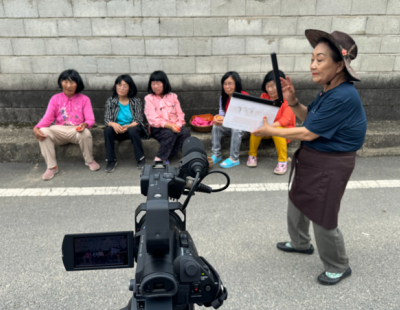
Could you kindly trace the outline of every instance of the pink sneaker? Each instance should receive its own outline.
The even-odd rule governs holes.
[[[282,175],[286,173],[287,171],[287,163],[282,163],[278,162],[278,164],[275,169],[274,172],[275,174]]]
[[[255,156],[256,157],[252,156],[249,156],[247,162],[247,166],[250,167],[257,167],[257,157]]]
[[[100,169],[100,165],[94,160],[90,163],[86,163],[85,161],[85,165],[89,166],[89,169],[92,171],[96,171]]]
[[[58,168],[56,167],[54,168],[48,168],[45,172],[42,177],[44,181],[47,181],[52,179],[57,172],[58,174]]]

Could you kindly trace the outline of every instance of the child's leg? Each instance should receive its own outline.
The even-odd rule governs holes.
[[[274,140],[275,146],[277,150],[278,156],[278,161],[281,162],[286,162],[287,160],[287,143],[285,138],[273,136],[272,139]],[[278,127],[276,128],[282,129],[285,127]]]

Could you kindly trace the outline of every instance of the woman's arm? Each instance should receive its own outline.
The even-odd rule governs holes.
[[[83,123],[86,123],[88,129],[92,128],[95,122],[95,119],[91,103],[90,98],[87,97],[87,98],[83,106],[83,114],[84,118]]]
[[[175,110],[177,114],[178,122],[178,126],[183,127],[181,126],[185,125],[185,116],[184,112],[183,112],[179,101],[176,94],[175,93],[173,97],[175,108]]]
[[[150,126],[153,127],[160,128],[164,128],[167,122],[165,121],[158,115],[156,106],[148,95],[148,96],[145,97],[145,107],[144,111]]]
[[[264,118],[264,126],[259,129],[251,133],[254,135],[263,137],[268,136],[276,136],[285,138],[289,140],[308,141],[312,141],[320,136],[311,132],[305,127],[285,128],[283,129],[275,128],[268,124],[267,120]]]
[[[286,79],[280,78],[282,88],[282,92],[285,100],[287,101],[293,112],[300,120],[304,122],[304,121],[307,117],[308,113],[308,109],[304,105],[300,104],[297,98],[296,99],[295,90],[293,84],[291,80],[287,75]]]
[[[290,103],[288,104],[295,107],[290,107],[291,109],[298,119],[300,119],[303,123],[307,117],[308,113],[308,111],[307,107],[298,102],[297,98],[296,97],[296,101],[292,103]]]

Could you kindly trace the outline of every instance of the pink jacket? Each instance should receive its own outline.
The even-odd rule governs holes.
[[[92,128],[93,124],[94,126],[95,119],[90,99],[86,96],[79,93],[69,98],[62,92],[53,96],[50,100],[45,114],[41,120],[41,121],[35,126],[39,128],[48,127],[55,121],[55,125],[64,125],[77,126],[84,122],[88,124],[88,128]]]
[[[164,127],[166,123],[170,123],[178,125],[181,128],[185,123],[184,117],[185,115],[182,111],[181,107],[176,94],[173,93],[169,93],[162,98],[154,94],[150,94],[145,97],[145,107],[144,112],[146,116],[149,123],[150,127],[160,128]]]

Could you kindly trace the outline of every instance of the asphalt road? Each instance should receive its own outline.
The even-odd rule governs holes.
[[[276,242],[288,240],[286,221],[287,191],[222,192],[210,195],[200,194],[193,197],[187,211],[188,220],[187,227],[195,242],[198,250],[219,272],[229,292],[229,297],[221,309],[400,309],[400,188],[388,188],[348,189],[343,198],[339,224],[344,235],[353,275],[336,286],[326,287],[319,285],[316,280],[317,275],[324,271],[317,252],[309,256],[284,253],[276,249]],[[0,309],[120,309],[126,305],[132,293],[128,290],[129,281],[134,275],[134,269],[128,269],[66,273],[61,260],[61,244],[64,234],[74,233],[133,230],[134,210],[145,198],[139,195],[114,195],[107,196],[0,197]],[[42,182],[41,176],[45,168],[44,164],[0,164],[0,189],[11,188],[139,186],[139,172],[130,161],[122,161],[112,175],[104,173],[104,162],[101,171],[91,172],[81,163],[59,163],[60,173],[50,182]],[[351,180],[400,180],[400,157],[383,157],[379,158],[359,158]],[[244,165],[228,170],[233,184],[254,183],[276,183],[287,182],[289,175],[279,176],[271,174],[276,162],[270,159],[261,159],[258,169],[249,169]],[[207,184],[223,183],[223,178],[211,176]]]

